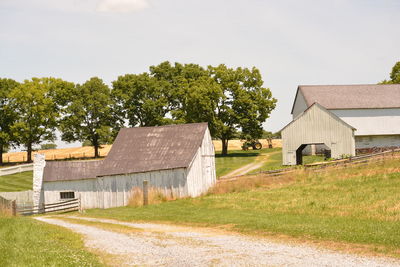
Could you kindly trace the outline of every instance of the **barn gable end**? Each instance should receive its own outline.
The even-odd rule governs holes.
[[[343,155],[355,155],[354,128],[346,123],[338,117],[317,103],[315,103],[284,128],[282,130],[282,143],[283,165],[295,165],[299,162],[298,157],[300,156],[299,151],[302,146],[310,144],[324,144],[331,149],[331,158],[337,158]]]

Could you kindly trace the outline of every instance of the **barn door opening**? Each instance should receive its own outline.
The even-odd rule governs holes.
[[[302,157],[306,156],[307,158],[305,163],[309,163],[321,161],[331,158],[331,148],[326,145],[322,143],[313,143],[309,144],[304,144],[300,145],[296,151],[296,165],[300,165],[304,164],[304,158]]]
[[[296,165],[302,165],[303,161],[303,156],[302,154],[303,150],[307,145],[308,144],[304,144],[300,145],[298,149],[296,151]]]

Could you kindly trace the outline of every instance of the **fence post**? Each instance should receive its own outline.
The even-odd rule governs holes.
[[[81,213],[82,213],[81,197],[81,194],[79,194],[78,201],[78,212]]]
[[[149,181],[145,180],[143,182],[143,204],[144,206],[148,205],[148,182]]]
[[[16,200],[13,200],[11,203],[12,212],[12,216],[16,216]]]

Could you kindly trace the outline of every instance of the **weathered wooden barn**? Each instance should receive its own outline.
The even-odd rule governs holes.
[[[348,155],[352,154],[400,147],[400,84],[386,84],[382,85],[314,85],[298,86],[292,109],[293,121],[286,127],[282,130],[283,162],[286,165],[292,165],[301,163],[301,159],[297,159],[295,155],[297,150],[298,156],[300,156],[298,149],[302,150],[306,149],[312,145],[321,146],[320,140],[301,135],[319,136],[322,135],[331,137],[334,144],[324,143],[326,148],[330,150],[333,158],[337,158],[344,154]],[[300,121],[305,121],[304,118],[294,124],[314,103],[317,103],[327,111],[354,129],[354,151],[348,152],[353,148],[339,149],[337,145],[338,142],[349,143],[345,140],[342,141],[341,132],[333,132],[323,120],[316,116],[312,120],[304,124]],[[311,122],[314,125],[312,134],[305,129]],[[297,148],[292,147],[295,142],[291,140],[304,140]],[[293,126],[297,128],[297,132],[292,131]]]
[[[37,189],[35,204],[44,203],[53,203],[65,199],[80,197],[82,208],[107,208],[127,205],[132,193],[132,188],[142,187],[143,181],[147,180],[150,187],[156,188],[168,196],[173,196],[177,198],[198,196],[206,192],[216,182],[215,161],[215,155],[214,148],[207,123],[172,125],[156,127],[142,127],[121,129],[107,157],[100,161],[86,161],[42,162],[43,176],[37,175],[35,184],[43,185]],[[40,175],[40,166],[37,171]]]

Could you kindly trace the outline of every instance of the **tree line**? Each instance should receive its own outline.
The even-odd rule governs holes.
[[[260,138],[263,133],[262,125],[275,107],[277,100],[273,98],[270,89],[264,87],[261,75],[257,68],[230,68],[224,65],[203,67],[196,64],[185,64],[164,62],[156,66],[151,66],[148,72],[137,74],[128,74],[120,76],[113,82],[111,88],[98,77],[93,77],[82,84],[76,84],[57,78],[32,78],[21,83],[7,78],[0,79],[0,156],[8,147],[22,145],[27,149],[27,161],[31,163],[33,147],[45,141],[54,141],[56,128],[61,132],[61,139],[66,142],[81,141],[89,141],[94,148],[96,157],[98,157],[101,144],[111,143],[122,126],[157,126],[169,124],[208,122],[212,137],[222,141],[223,154],[227,154],[228,142],[240,132],[241,138]],[[0,164],[4,163],[1,155]]]

